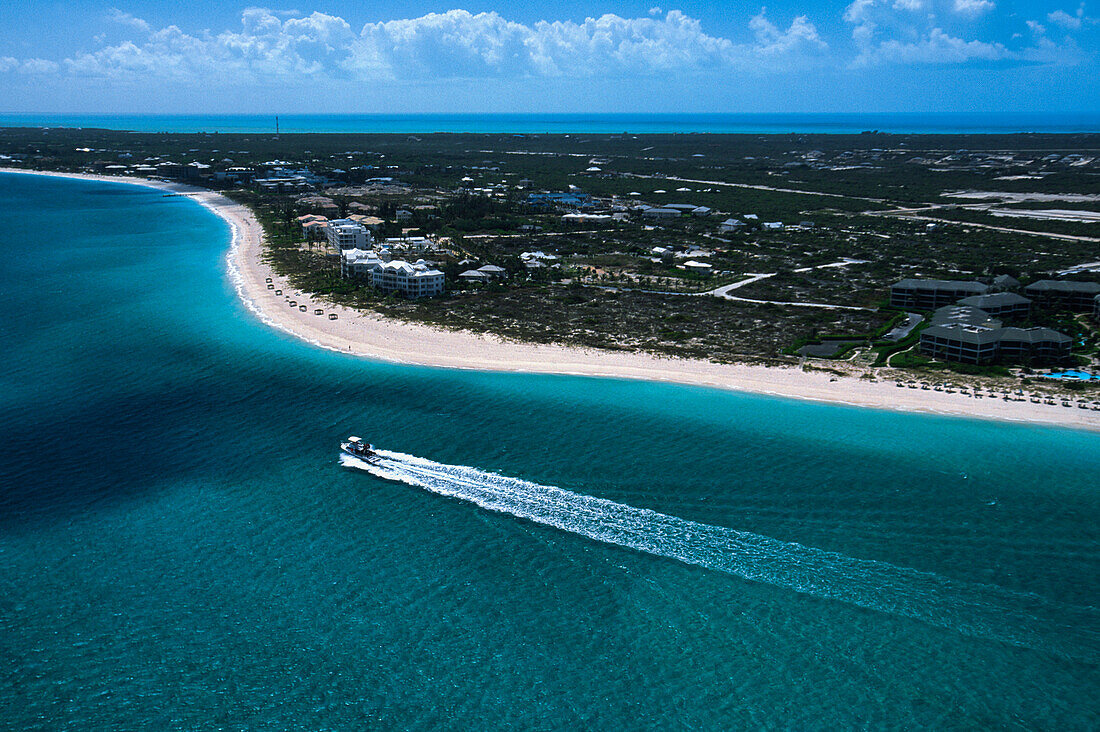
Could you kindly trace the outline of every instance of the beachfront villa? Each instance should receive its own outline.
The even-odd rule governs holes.
[[[422,259],[413,264],[400,260],[395,260],[386,263],[372,273],[372,284],[377,288],[387,292],[400,292],[411,298],[430,297],[442,294],[444,287],[444,273],[431,267]]]
[[[929,326],[920,334],[919,351],[926,356],[946,361],[983,365],[1003,361],[1023,361],[1037,363],[1054,363],[1070,358],[1073,343],[1070,337],[1052,329],[1039,327],[1028,328],[1006,327],[999,318],[1028,318],[1031,313],[1032,300],[1013,292],[993,291],[985,284],[974,281],[959,281],[904,279],[891,287],[891,304],[897,307],[925,310],[934,309]],[[1009,278],[996,283],[995,287],[1006,287],[1016,280]]]
[[[1034,328],[994,327],[961,323],[943,325],[932,325],[921,332],[920,349],[924,355],[942,360],[981,365],[1002,361],[1028,361],[1036,363],[1058,362],[1069,358],[1073,340],[1068,336],[1048,328]]]
[[[1075,281],[1055,280],[1040,280],[1025,287],[1025,294],[1036,302],[1046,306],[1056,306],[1079,312],[1089,312],[1093,307],[1095,299],[1100,293],[1100,283]]]
[[[986,312],[993,317],[1013,317],[1026,318],[1030,315],[1031,305],[1031,300],[1016,293],[1010,292],[1000,292],[991,294],[970,296],[959,300],[958,304],[974,307]]]
[[[432,267],[422,259],[412,264],[402,260],[385,261],[378,252],[355,248],[341,251],[340,266],[341,277],[368,280],[373,287],[388,292],[399,292],[410,298],[430,297],[442,294],[444,287],[444,273]]]
[[[386,263],[378,252],[354,248],[340,252],[340,273],[342,278],[363,278],[370,279],[373,271]]]
[[[981,365],[1002,361],[1058,362],[1069,358],[1073,340],[1068,336],[1048,328],[1028,328],[1006,327],[989,312],[965,303],[979,298],[965,298],[956,305],[942,307],[933,312],[930,326],[921,333],[919,349],[924,355],[943,360]]]
[[[932,310],[955,303],[964,298],[986,294],[989,289],[988,285],[975,281],[961,281],[926,279],[904,279],[891,286],[890,304],[894,307],[921,310]]]
[[[993,319],[989,313],[973,306],[959,304],[939,308],[933,312],[930,321],[931,325],[958,325],[977,326],[989,328],[997,328],[1002,326],[1002,321]]]
[[[347,219],[338,219],[327,222],[326,230],[329,246],[338,251],[357,249],[364,250],[372,243],[372,235],[366,227],[357,222]]]

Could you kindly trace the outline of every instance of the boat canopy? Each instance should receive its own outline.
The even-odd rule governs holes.
[[[356,443],[361,443],[362,441],[360,437],[355,436],[351,436],[350,438],[349,436],[349,442]]]

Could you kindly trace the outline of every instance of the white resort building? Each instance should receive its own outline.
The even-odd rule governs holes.
[[[341,251],[340,260],[340,273],[342,278],[371,278],[371,274],[376,268],[380,268],[385,262],[377,252],[355,248]]]
[[[372,236],[366,227],[355,221],[348,219],[337,219],[327,222],[327,237],[329,245],[339,251],[355,249],[364,250],[371,244]]]
[[[429,297],[442,294],[444,287],[444,273],[435,269],[422,259],[413,264],[401,260],[385,261],[376,252],[353,248],[341,252],[341,277],[369,279],[372,286],[387,292],[400,292],[411,298]]]
[[[384,264],[379,271],[373,273],[373,284],[384,291],[400,291],[412,298],[429,297],[442,294],[444,286],[444,273],[431,267],[423,260],[418,260],[414,265],[398,259]]]

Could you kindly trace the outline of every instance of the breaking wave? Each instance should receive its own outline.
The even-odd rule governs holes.
[[[1100,658],[1100,608],[1062,603],[1033,594],[990,585],[951,579],[937,574],[823,550],[731,528],[700,523],[604,499],[463,466],[443,464],[407,454],[378,450],[379,464],[370,464],[342,453],[340,463],[386,479],[403,482],[441,495],[468,501],[482,507],[614,545],[626,547],[821,598],[840,601],[871,610],[907,617],[976,637],[999,641],[1094,662]]]

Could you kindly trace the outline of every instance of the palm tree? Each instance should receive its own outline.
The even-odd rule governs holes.
[[[278,205],[278,211],[280,218],[286,226],[289,234],[291,225],[297,214],[297,210],[293,201],[288,198],[283,198]]]

